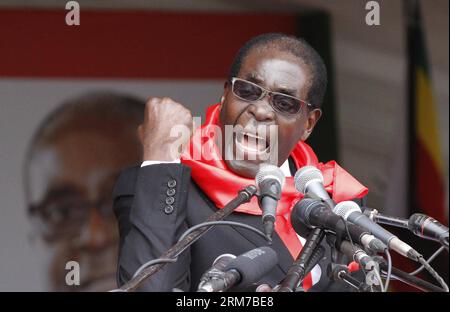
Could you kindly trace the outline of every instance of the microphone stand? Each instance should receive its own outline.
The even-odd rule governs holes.
[[[256,194],[257,190],[255,186],[250,185],[239,191],[237,196],[228,203],[224,208],[219,210],[208,218],[205,222],[216,221],[222,220],[233,212],[238,207],[242,204],[250,201],[252,197]],[[174,259],[210,229],[213,225],[200,228],[194,231],[178,242],[160,256],[160,259]],[[164,263],[159,263],[144,269],[135,277],[123,285],[118,290],[125,292],[132,291],[136,289],[147,279],[162,269],[168,262]]]
[[[328,276],[331,280],[338,281],[342,281],[349,285],[355,289],[359,292],[371,292],[371,287],[364,282],[360,281],[352,276],[349,271],[346,265],[342,263],[342,259],[345,255],[341,250],[341,245],[344,241],[343,237],[344,233],[338,233],[338,232],[334,235],[329,235],[332,233],[327,233],[326,241],[331,248],[331,263],[327,266]]]
[[[379,213],[377,209],[366,208],[364,214],[376,223],[388,225],[394,227],[408,230],[417,236],[423,239],[427,240],[436,241],[440,243],[448,252],[449,248],[449,240],[448,236],[443,238],[439,240],[430,239],[430,238],[418,235],[411,230],[409,226],[409,219],[402,218],[383,215]]]
[[[348,268],[345,265],[333,263],[330,263],[327,269],[329,278],[335,281],[339,281],[340,280],[351,286],[357,290],[359,292],[369,292],[371,291],[370,286],[363,282],[362,282],[350,275]]]
[[[309,267],[312,268],[309,264],[310,260],[314,255],[325,235],[325,231],[317,226],[308,236],[307,241],[306,241],[297,258],[289,270],[285,278],[280,283],[279,287],[276,287],[275,291],[280,292],[292,292],[296,290],[298,285],[305,277],[308,272],[307,270]],[[320,261],[320,257],[314,257],[316,262]]]
[[[346,266],[340,264],[333,260],[334,263],[330,263],[328,269],[328,273],[329,277],[335,280],[341,280],[345,282],[351,286],[359,291],[370,291],[370,287],[363,282],[359,281],[350,275]],[[435,285],[421,279],[413,275],[411,275],[392,266],[392,274],[397,279],[407,284],[425,292],[445,292],[445,290]],[[376,260],[380,267],[380,274],[383,270],[385,274],[388,270],[388,266],[386,260],[381,257],[375,257],[374,260]],[[332,248],[334,248],[334,251],[338,252],[339,248],[338,247],[339,242],[336,242],[336,238],[331,235],[327,235],[327,241]]]
[[[396,279],[397,279],[407,284],[425,292],[445,292],[445,290],[437,286],[419,278],[413,275],[411,275],[394,267],[392,267],[392,275],[396,277]],[[386,272],[388,268],[386,262],[384,261],[380,261],[379,263],[380,265],[380,269]]]

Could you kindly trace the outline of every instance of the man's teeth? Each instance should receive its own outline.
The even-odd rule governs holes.
[[[254,138],[258,140],[264,140],[265,142],[265,139],[261,137],[251,133],[248,133],[244,132],[243,135]]]
[[[256,153],[263,153],[267,151],[268,149],[265,139],[259,136],[252,133],[244,132],[243,132],[236,136],[236,143],[240,148],[249,152]]]

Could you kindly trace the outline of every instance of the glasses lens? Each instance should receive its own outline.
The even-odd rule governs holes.
[[[259,87],[258,86],[248,82],[240,80],[235,80],[233,86],[233,93],[238,97],[244,100],[249,101],[255,101],[257,100],[261,97],[263,90]]]
[[[281,94],[273,94],[272,99],[272,103],[275,109],[279,111],[280,112],[290,114],[298,114],[301,108],[301,104],[300,101],[294,98]]]

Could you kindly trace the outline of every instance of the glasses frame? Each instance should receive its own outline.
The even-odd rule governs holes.
[[[303,110],[303,106],[305,105],[310,108],[313,108],[313,105],[305,101],[293,96],[286,94],[278,92],[268,90],[261,86],[257,84],[247,80],[241,78],[235,77],[231,77],[231,89],[233,94],[238,98],[244,101],[248,102],[252,102],[257,101],[263,99],[268,94],[270,100],[269,102],[271,106],[275,111],[285,115],[291,116],[295,116],[301,114]],[[234,88],[235,81],[240,81],[248,83],[262,90],[260,97],[254,100],[248,100],[241,97],[235,93]],[[288,97],[300,102],[300,109],[295,113],[289,113],[284,111],[280,111],[273,103],[273,95],[280,95]]]

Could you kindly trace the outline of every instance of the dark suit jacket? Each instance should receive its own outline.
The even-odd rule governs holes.
[[[130,280],[136,270],[145,262],[157,258],[173,245],[188,227],[203,222],[218,209],[191,179],[189,167],[181,164],[156,164],[143,167],[134,167],[126,170],[120,175],[114,190],[114,211],[119,222],[120,244],[117,278],[119,286]],[[174,287],[187,291],[196,291],[201,275],[212,265],[215,258],[224,253],[238,255],[255,248],[267,245],[266,240],[251,231],[239,227],[217,226],[210,230],[179,257],[177,262],[169,264],[162,270],[151,277],[140,289],[148,291],[171,291]],[[264,283],[274,286],[283,279],[294,260],[278,235],[274,232],[272,248],[277,252],[279,263],[257,284]],[[344,283],[331,282],[327,276],[327,266],[330,261],[330,248],[323,240],[323,245],[327,251],[324,258],[319,263],[322,271],[321,279],[310,291],[349,291]],[[261,217],[234,212],[227,220],[246,223],[263,231]],[[220,187],[220,185],[211,185],[211,187]]]

